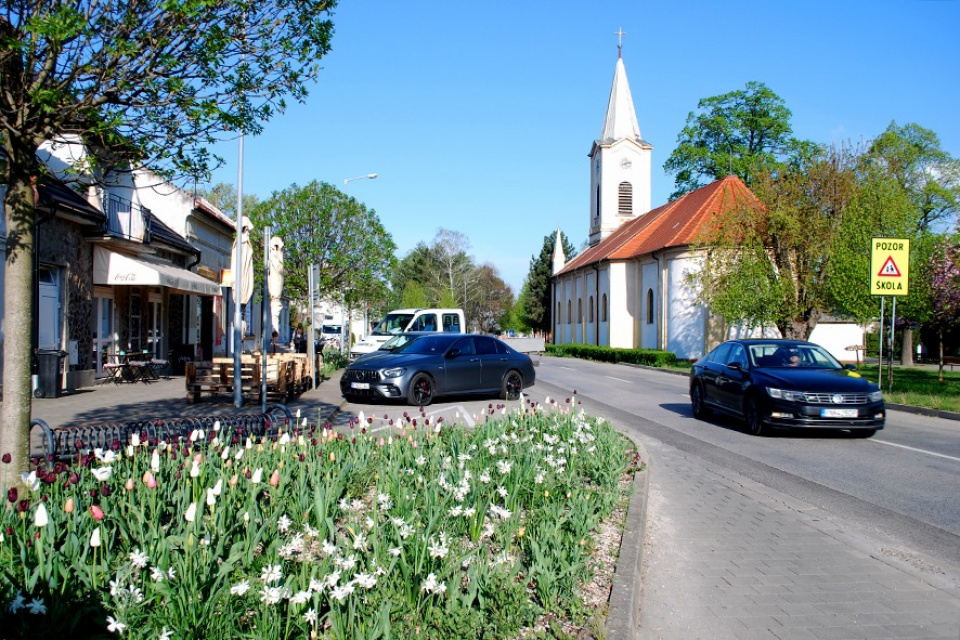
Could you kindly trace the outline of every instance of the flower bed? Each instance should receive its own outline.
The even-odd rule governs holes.
[[[561,617],[578,608],[577,589],[590,574],[591,533],[622,499],[617,482],[634,461],[633,447],[606,424],[575,410],[576,398],[560,404],[531,405],[510,414],[493,405],[474,430],[448,426],[420,414],[363,418],[345,434],[301,421],[295,431],[268,442],[220,442],[217,430],[193,434],[188,442],[115,443],[114,450],[90,452],[72,464],[34,470],[20,487],[10,488],[0,524],[3,636],[35,639],[115,637],[152,639],[454,637],[510,638],[540,620]]]

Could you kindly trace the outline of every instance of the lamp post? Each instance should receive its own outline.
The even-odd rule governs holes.
[[[345,312],[345,298],[342,294],[341,299],[341,353],[349,352],[349,345],[347,344],[350,334],[350,323],[352,319]],[[358,180],[367,179],[373,180],[378,177],[378,173],[371,173],[364,175],[346,179],[344,181],[344,195],[347,195],[347,186],[349,182]]]

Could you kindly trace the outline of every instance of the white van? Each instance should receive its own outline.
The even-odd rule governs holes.
[[[376,350],[392,336],[402,332],[414,331],[425,332],[445,332],[460,333],[466,330],[464,313],[462,309],[400,309],[389,312],[372,332],[352,346],[350,353],[350,362],[363,355]]]

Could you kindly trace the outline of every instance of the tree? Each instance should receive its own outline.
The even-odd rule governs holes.
[[[201,188],[197,190],[197,195],[204,198],[225,214],[235,217],[237,201],[237,188],[232,184],[221,182],[206,188]],[[259,202],[259,198],[256,194],[243,193],[243,212],[250,212]]]
[[[876,161],[889,172],[901,187],[907,190],[919,213],[917,224],[920,232],[927,232],[947,221],[951,216],[955,216],[960,206],[960,162],[941,148],[938,136],[932,131],[912,122],[902,127],[892,122],[884,132],[873,141],[869,150],[871,160]]]
[[[762,82],[747,82],[745,89],[703,99],[698,102],[698,112],[689,112],[685,126],[678,137],[678,145],[665,162],[664,169],[669,173],[676,174],[676,189],[670,199],[675,199],[705,184],[731,174],[739,176],[747,186],[752,186],[758,173],[789,160],[795,162],[815,152],[813,143],[799,141],[792,137],[791,112],[779,96]]]
[[[955,241],[944,238],[935,248],[927,265],[930,285],[931,308],[930,323],[937,331],[939,340],[939,366],[938,373],[940,382],[943,382],[944,339],[947,332],[954,331],[960,322],[960,249]]]
[[[42,142],[73,137],[102,152],[90,155],[88,166],[77,168],[88,176],[119,166],[147,166],[164,175],[205,176],[218,159],[209,148],[227,132],[259,133],[263,122],[284,109],[286,95],[303,101],[308,84],[317,77],[321,58],[328,52],[333,29],[327,15],[336,2],[324,0],[277,0],[267,3],[244,0],[181,3],[156,0],[129,2],[117,0],[62,2],[58,0],[8,1],[0,18],[0,171],[7,190],[4,201],[7,230],[5,300],[6,334],[0,450],[12,453],[18,464],[4,466],[1,481],[7,482],[27,463],[30,410],[31,341],[29,312],[35,285],[31,258],[35,241],[34,186],[46,178],[36,156]]]
[[[775,325],[786,338],[807,339],[824,312],[865,320],[876,316],[877,298],[870,296],[867,281],[870,237],[904,233],[912,210],[906,195],[887,175],[864,166],[862,152],[846,147],[824,150],[805,165],[796,169],[767,171],[756,175],[754,191],[758,202],[744,204],[715,219],[703,229],[696,245],[704,250],[704,267],[693,276],[703,301],[728,322],[755,327]]]
[[[485,264],[474,270],[471,279],[474,283],[473,294],[468,300],[465,310],[471,324],[479,331],[485,333],[492,333],[502,328],[502,320],[509,312],[513,305],[513,294],[509,286],[500,277],[494,265]]]
[[[309,310],[309,267],[317,264],[319,275],[314,287],[323,295],[342,296],[351,306],[377,300],[384,296],[384,283],[394,264],[395,245],[373,210],[369,210],[355,199],[347,196],[328,183],[314,181],[302,187],[293,185],[257,205],[249,214],[256,229],[272,224],[272,233],[284,239],[285,268],[284,289],[288,296]]]
[[[525,303],[521,313],[525,323],[535,332],[542,334],[548,333],[551,328],[551,303],[552,293],[551,278],[553,274],[553,253],[556,243],[557,231],[553,231],[549,235],[545,236],[541,250],[538,255],[531,257],[530,268],[524,285],[525,289],[524,299]],[[560,235],[564,253],[568,261],[576,256],[577,252],[565,233]]]

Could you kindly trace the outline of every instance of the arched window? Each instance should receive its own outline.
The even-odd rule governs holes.
[[[578,324],[582,324],[583,322],[583,316],[582,299],[578,298]]]
[[[594,299],[591,295],[589,298],[589,302],[588,306],[589,306],[588,312],[589,322],[592,323],[594,322]]]
[[[568,300],[567,307],[567,324],[571,324],[572,318],[572,301]]]
[[[619,184],[618,193],[618,214],[625,216],[633,216],[632,184],[628,182],[623,182]]]
[[[562,324],[562,317],[561,313],[562,309],[561,302],[557,300],[556,307],[556,313],[555,324]]]
[[[601,322],[607,322],[607,295],[603,293],[601,300]]]
[[[654,295],[652,289],[648,289],[646,298],[647,312],[647,324],[654,324]]]

